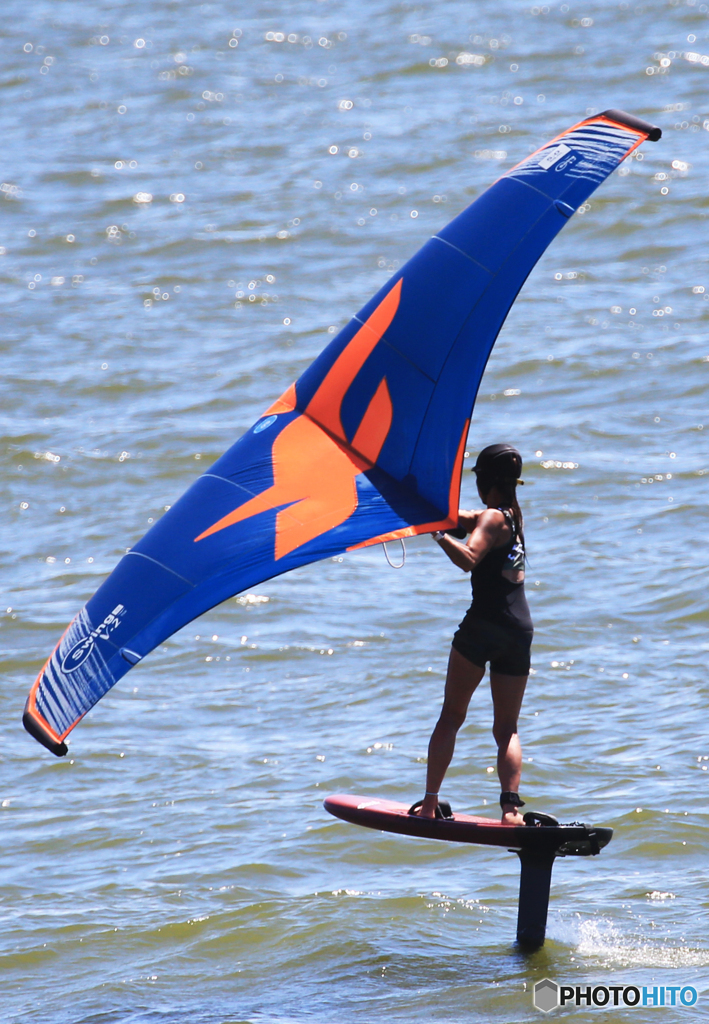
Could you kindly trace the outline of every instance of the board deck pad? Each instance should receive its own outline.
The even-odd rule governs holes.
[[[381,798],[344,794],[336,794],[325,798],[324,807],[329,813],[347,822],[374,829],[417,837],[501,847],[514,851],[536,852],[540,854],[589,856],[596,854],[611,841],[613,832],[612,828],[591,826],[578,822],[554,825],[541,824],[507,825],[499,820],[456,813],[449,819],[431,819],[409,814],[409,805]]]

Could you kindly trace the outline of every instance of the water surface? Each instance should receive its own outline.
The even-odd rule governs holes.
[[[709,39],[706,5],[689,2],[521,4],[495,0],[475,3],[307,2],[232,5],[69,1],[8,6],[0,38],[2,158],[0,289],[2,293],[2,662],[0,680],[0,903],[3,1018],[15,1024],[300,1024],[307,1021],[531,1021],[533,982],[696,986],[699,1007],[661,1011],[665,1020],[700,1019],[709,981],[706,774],[709,769],[705,526],[709,279],[706,250]],[[471,429],[469,451],[504,438],[523,452],[530,602],[536,626],[534,669],[520,722],[526,757],[522,792],[530,807],[613,826],[616,838],[600,858],[556,863],[547,945],[529,959],[514,950],[518,865],[506,851],[461,848],[359,830],[328,817],[320,804],[328,792],[348,791],[412,801],[422,794],[427,741],[439,707],[450,636],[466,607],[469,585],[427,537],[409,543],[405,568],[389,570],[380,547],[309,566],[231,600],[181,631],[120,683],[74,732],[69,758],[58,762],[23,733],[19,721],[29,685],[66,625],[130,545],[307,365],[396,267],[512,164],[581,117],[614,105],[649,119],[665,132],[604,184],[540,260],[512,311],[487,368]],[[494,814],[497,796],[489,694],[477,693],[444,792],[459,810]],[[649,1009],[595,1011],[603,1021],[657,1019]],[[472,475],[465,473],[462,502],[476,504]]]

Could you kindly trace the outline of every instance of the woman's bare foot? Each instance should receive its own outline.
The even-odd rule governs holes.
[[[502,824],[511,825],[524,825],[524,819],[518,808],[507,803],[503,809],[501,820]]]
[[[420,808],[416,813],[421,817],[432,819],[436,817],[436,811],[438,804],[438,799],[437,795],[426,795],[423,800]]]
[[[413,814],[419,818],[429,818],[442,817],[435,812],[439,809],[439,798],[432,796],[425,796],[422,800],[418,800],[413,806],[409,808],[409,814]]]

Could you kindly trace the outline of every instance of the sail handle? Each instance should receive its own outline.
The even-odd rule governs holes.
[[[393,563],[388,555],[387,542],[383,541],[382,544],[386,559],[390,567],[396,569],[400,569],[405,565],[406,559],[406,550],[405,543],[403,538],[398,538],[400,542],[402,550],[402,561],[398,564]]]

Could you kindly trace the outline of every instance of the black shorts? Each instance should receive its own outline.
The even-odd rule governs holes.
[[[533,631],[501,626],[474,616],[469,611],[455,633],[452,642],[453,648],[466,659],[479,667],[484,668],[489,660],[491,670],[502,674],[516,676],[525,676],[529,674],[530,666],[530,654]]]

